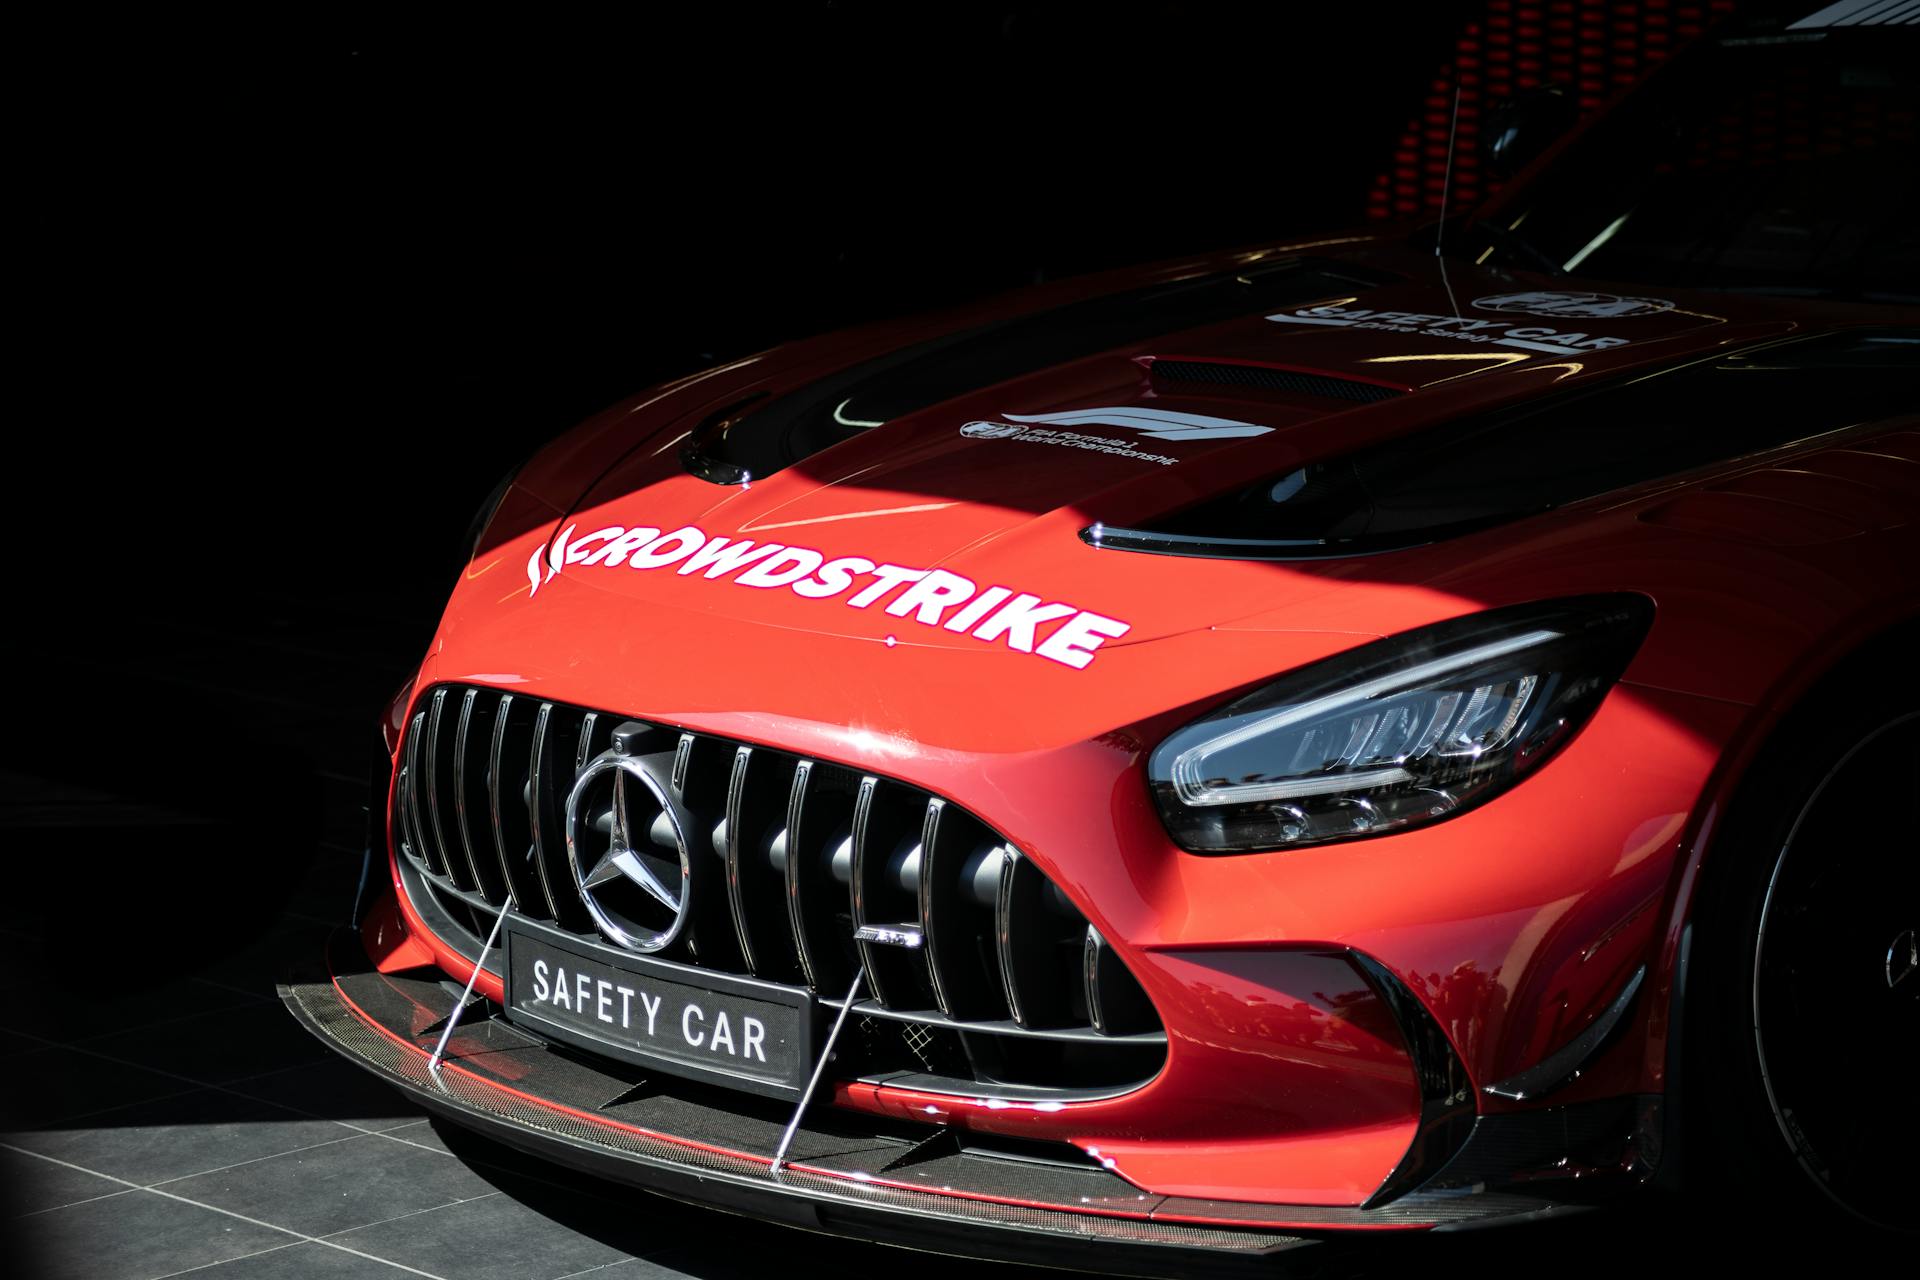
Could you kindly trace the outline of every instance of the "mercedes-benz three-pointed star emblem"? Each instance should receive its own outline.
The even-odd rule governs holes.
[[[610,751],[594,759],[579,775],[567,800],[566,833],[568,855],[583,901],[606,936],[632,949],[650,953],[667,947],[681,934],[690,906],[691,865],[678,814],[665,786],[653,776],[642,759]]]

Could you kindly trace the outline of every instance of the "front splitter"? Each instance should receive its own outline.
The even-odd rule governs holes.
[[[1199,1200],[1146,1193],[1101,1166],[997,1156],[954,1129],[893,1122],[816,1105],[795,1136],[791,1160],[775,1173],[771,1159],[792,1109],[778,1102],[667,1078],[647,1079],[642,1070],[569,1052],[506,1021],[484,1000],[464,1016],[437,1071],[427,1064],[453,997],[437,969],[385,975],[372,968],[354,932],[342,931],[330,942],[327,971],[281,984],[280,997],[299,1021],[335,1051],[380,1076],[438,1115],[531,1154],[691,1203],[815,1231],[940,1253],[1130,1275],[1272,1274],[1272,1259],[1327,1244],[1329,1237],[1454,1227],[1556,1214],[1566,1208],[1472,1184],[1443,1192],[1417,1192],[1374,1210]]]
[[[521,1151],[690,1203],[810,1230],[923,1250],[978,1258],[1146,1276],[1245,1275],[1273,1257],[1317,1242],[1291,1233],[1156,1222],[1149,1214],[1164,1198],[1145,1195],[1104,1171],[1053,1169],[996,1161],[969,1161],[970,1169],[947,1168],[965,1157],[943,1154],[901,1164],[917,1147],[910,1134],[877,1134],[854,1140],[833,1121],[804,1127],[795,1144],[796,1158],[776,1173],[771,1166],[773,1116],[757,1104],[728,1120],[729,1136],[745,1150],[684,1138],[605,1113],[615,1109],[629,1116],[649,1110],[646,1087],[608,1076],[481,1012],[462,1024],[438,1070],[429,1070],[431,1004],[451,1005],[439,981],[378,973],[355,964],[357,939],[343,932],[330,946],[331,974],[281,983],[280,996],[294,1016],[329,1047],[394,1085],[426,1109]],[[713,1110],[710,1103],[660,1095],[651,1110],[685,1119]],[[1055,1202],[1076,1190],[1119,1198],[1101,1211]],[[623,1099],[616,1108],[591,1105],[596,1094]],[[939,1177],[930,1191],[906,1181]],[[978,1185],[954,1184],[961,1172]]]

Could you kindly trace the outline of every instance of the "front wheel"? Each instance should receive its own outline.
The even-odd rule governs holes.
[[[1709,860],[1696,934],[1697,981],[1690,983],[1687,1103],[1705,1121],[1693,1129],[1695,1175],[1711,1182],[1706,1189],[1793,1210],[1838,1213],[1891,1230],[1920,1231],[1920,697],[1906,678],[1904,696],[1890,698],[1883,683],[1870,698],[1858,685],[1829,690],[1783,726],[1743,787],[1727,830]]]

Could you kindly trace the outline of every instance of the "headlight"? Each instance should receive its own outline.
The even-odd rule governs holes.
[[[1378,641],[1296,671],[1173,734],[1155,750],[1148,765],[1151,783],[1166,824],[1182,847],[1206,853],[1285,848],[1374,835],[1444,819],[1492,797],[1529,774],[1579,730],[1627,665],[1651,623],[1651,603],[1636,594],[1568,598],[1487,611]]]

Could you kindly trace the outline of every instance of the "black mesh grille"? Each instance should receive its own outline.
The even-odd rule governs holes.
[[[972,814],[905,783],[828,762],[495,690],[442,684],[421,695],[403,743],[392,828],[417,901],[473,955],[510,889],[517,912],[589,938],[603,940],[577,886],[565,845],[567,798],[578,775],[622,734],[623,745],[671,759],[671,790],[686,816],[686,840],[694,859],[711,859],[683,932],[659,957],[791,985],[839,1003],[861,964],[867,974],[857,1052],[842,1054],[845,1075],[897,1078],[935,1089],[956,1081],[972,1092],[1111,1094],[1149,1080],[1165,1059],[1165,1033],[1139,984],[1099,934],[1032,862]],[[889,937],[919,937],[918,947],[854,940],[860,925],[879,926]]]
[[[1373,402],[1396,397],[1404,393],[1389,387],[1327,375],[1305,373],[1268,367],[1219,362],[1179,360],[1160,358],[1151,365],[1151,377],[1157,382],[1203,383],[1247,387],[1290,394],[1330,398],[1356,402]]]

